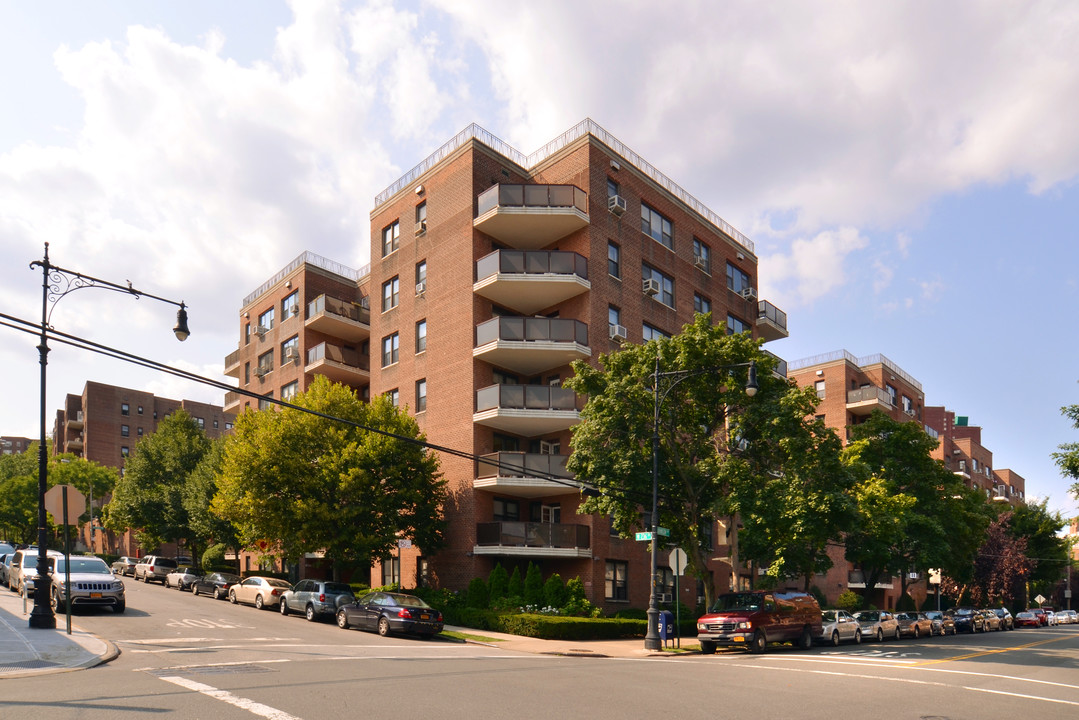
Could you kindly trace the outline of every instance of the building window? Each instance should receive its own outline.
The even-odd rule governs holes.
[[[382,302],[382,311],[385,312],[398,306],[399,298],[399,278],[396,276],[382,284],[382,289],[383,293]]]
[[[231,422],[225,422],[225,429],[228,430],[232,430],[233,428],[233,423]]]
[[[249,385],[250,381],[250,363],[245,361],[244,368],[244,383]]]
[[[657,211],[642,202],[641,211],[641,231],[669,249],[673,250],[673,230],[671,221]]]
[[[644,342],[655,339],[672,337],[669,334],[644,322],[642,332]]]
[[[427,339],[427,326],[426,319],[416,322],[416,352],[417,354],[425,352]]]
[[[273,351],[271,350],[259,356],[257,369],[256,371],[256,375],[264,375],[273,370]]]
[[[396,408],[399,407],[399,391],[396,387],[386,392],[385,395],[389,400],[392,406]]]
[[[825,380],[817,380],[814,385],[818,399],[825,399],[825,389],[826,385]]]
[[[137,407],[137,414],[142,415],[144,411],[143,408],[144,407],[140,405],[138,406]]]
[[[293,381],[281,387],[280,395],[280,399],[286,401],[290,401],[298,394],[298,381]]]
[[[282,319],[283,321],[299,314],[300,307],[298,289],[286,297],[282,302]]]
[[[283,366],[294,360],[298,362],[299,358],[298,347],[298,336],[294,336],[281,344],[281,365]]]
[[[896,407],[897,401],[896,403],[897,394],[896,388],[887,383],[885,389],[889,396],[890,400],[890,406]]]
[[[736,334],[748,331],[749,329],[748,325],[743,321],[733,316],[728,314],[727,319],[727,335]]]
[[[694,312],[698,314],[705,314],[711,312],[711,304],[710,300],[696,293],[694,295]]]
[[[727,285],[728,289],[741,295],[744,290],[751,287],[749,276],[729,262],[726,269],[727,280]]]
[[[245,323],[244,328],[244,344],[246,345],[250,343],[251,335],[251,327],[250,323]]]
[[[415,269],[416,293],[418,295],[426,291],[427,266],[426,261],[417,262]]]
[[[628,565],[625,561],[609,561],[606,562],[605,585],[605,597],[607,600],[624,601],[628,600],[628,587],[627,583]]]
[[[130,433],[129,430],[129,426],[125,424],[126,425],[121,425],[121,436],[124,437],[128,437]]]
[[[610,276],[617,278],[621,278],[620,265],[620,249],[617,244],[609,242],[608,245],[608,272]]]
[[[671,308],[675,308],[674,291],[674,280],[670,277],[658,270],[646,264],[642,265],[642,276],[644,280],[653,279],[659,283],[660,291],[655,297],[655,299]]]
[[[426,232],[427,222],[427,216],[426,201],[424,200],[417,205],[415,209],[416,235],[420,235]]]
[[[518,452],[520,448],[519,438],[495,432],[492,438],[492,447],[494,452]]]
[[[204,418],[199,417],[195,418],[195,419],[200,429],[205,429],[205,422]]]
[[[130,454],[129,448],[126,446],[122,446],[120,449],[121,455],[124,459],[125,458],[129,457],[129,452]]]
[[[121,416],[129,416],[130,412],[130,407],[128,403],[121,403]]]
[[[270,408],[273,404],[270,400],[272,397],[272,393],[259,398],[258,404],[258,408],[260,411],[265,410]]]
[[[137,435],[138,437],[142,437],[144,432],[142,427],[138,427],[137,430]]]
[[[427,386],[426,379],[421,379],[416,382],[415,412],[422,412],[426,410],[427,398]]]
[[[908,415],[913,415],[914,413],[911,399],[904,395],[902,398],[902,408],[904,412]]]
[[[219,422],[217,418],[213,419],[212,424],[214,429],[218,429],[219,425]]]
[[[382,367],[387,367],[398,362],[399,356],[399,334],[395,332],[391,335],[387,336],[382,339]]]
[[[275,317],[275,308],[272,307],[260,315],[259,315],[258,324],[263,330],[261,331],[267,331],[273,328]]]
[[[520,517],[520,506],[519,501],[497,497],[493,499],[493,519],[496,521],[519,521]]]
[[[700,530],[700,540],[702,548],[710,551],[714,549],[714,529],[715,523],[711,520],[707,520],[702,523]]]
[[[612,305],[608,308],[608,320],[610,326],[621,325],[621,313],[620,309]]]
[[[706,273],[711,273],[710,258],[710,250],[709,246],[700,241],[698,238],[693,238],[693,244],[694,260],[696,265]]]
[[[384,586],[394,585],[399,587],[400,579],[400,559],[397,557],[388,557],[381,561],[382,572],[381,585]]]
[[[397,250],[399,246],[400,231],[399,222],[395,221],[390,225],[382,230],[382,255],[385,257]]]
[[[613,197],[619,195],[619,184],[608,177],[607,184],[608,198]]]

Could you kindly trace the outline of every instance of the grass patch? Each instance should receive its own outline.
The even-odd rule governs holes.
[[[440,634],[442,637],[446,637],[462,641],[470,641],[494,643],[503,641],[501,639],[454,631],[443,630]]]

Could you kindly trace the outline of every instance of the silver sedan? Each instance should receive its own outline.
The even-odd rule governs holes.
[[[849,641],[858,644],[862,641],[862,630],[858,621],[845,610],[823,610],[822,615],[822,623],[823,631],[818,641],[836,646],[845,641]]]
[[[900,630],[898,622],[892,613],[887,611],[874,611],[863,611],[853,614],[861,628],[863,637],[875,639],[879,642],[887,638],[900,639]]]

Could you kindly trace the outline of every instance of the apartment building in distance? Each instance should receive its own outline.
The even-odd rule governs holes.
[[[202,427],[210,438],[218,437],[232,428],[235,415],[224,411],[222,407],[195,401],[163,398],[148,392],[88,381],[81,395],[67,394],[63,408],[57,412],[53,433],[53,454],[69,453],[105,466],[117,468],[122,473],[127,459],[134,451],[138,441],[156,431],[159,422],[178,409],[183,409]],[[99,528],[95,533],[95,552],[137,555],[130,532],[120,536]],[[89,527],[80,528],[79,540],[89,546]],[[94,508],[100,508],[108,499],[94,497]]]
[[[946,468],[962,478],[967,486],[984,492],[988,500],[995,502],[1004,502],[1014,505],[1025,502],[1025,479],[1010,469],[994,469],[992,452],[981,444],[981,427],[969,425],[967,416],[959,416],[943,407],[926,407],[926,426],[936,431],[940,444],[933,456],[942,461]]]
[[[7,436],[0,436],[0,454],[6,455],[15,454],[19,454],[27,450],[34,440],[25,437]]]

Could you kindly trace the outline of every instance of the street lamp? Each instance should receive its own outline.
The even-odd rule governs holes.
[[[134,289],[131,284],[121,285],[66,269],[51,264],[48,253],[49,245],[46,241],[43,260],[30,262],[30,268],[42,267],[42,311],[40,327],[39,361],[40,365],[40,409],[38,507],[38,554],[37,577],[35,583],[34,606],[29,619],[29,628],[54,629],[57,623],[48,598],[49,579],[47,573],[47,512],[45,506],[45,496],[47,488],[46,388],[49,320],[51,316],[51,310],[64,296],[78,289],[95,287],[129,294],[139,298],[143,296],[178,306],[177,323],[173,331],[178,340],[183,341],[190,335],[185,304]],[[93,520],[91,506],[91,529]]]
[[[753,397],[758,389],[755,361],[690,370],[659,372],[659,358],[657,354],[653,376],[654,422],[653,426],[652,453],[651,569],[649,606],[647,612],[647,629],[645,639],[645,650],[662,650],[662,644],[658,627],[659,616],[656,578],[658,569],[657,562],[658,538],[658,470],[660,410],[663,402],[671,390],[683,381],[691,377],[741,367],[748,367],[748,376],[745,391],[747,396]],[[661,377],[671,379],[670,383],[661,393],[659,385]]]

